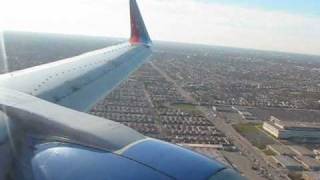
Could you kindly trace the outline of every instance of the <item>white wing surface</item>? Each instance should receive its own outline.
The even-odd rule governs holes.
[[[110,91],[124,80],[133,72],[142,65],[151,53],[151,41],[145,26],[138,7],[135,1],[130,1],[131,33],[131,37],[129,42],[95,51],[71,58],[66,59],[55,62],[34,67],[27,69],[6,74],[0,76],[0,87],[4,87],[26,93],[63,106],[80,111],[87,111],[98,101],[107,95]]]

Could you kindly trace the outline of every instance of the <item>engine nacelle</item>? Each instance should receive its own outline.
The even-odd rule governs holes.
[[[7,124],[8,118],[4,113],[0,111],[0,179],[6,179],[7,175],[8,176],[11,160],[11,155],[10,144],[7,131]]]
[[[0,145],[4,143],[7,139],[8,137],[6,124],[8,123],[6,123],[8,119],[8,117],[4,113],[0,111]]]

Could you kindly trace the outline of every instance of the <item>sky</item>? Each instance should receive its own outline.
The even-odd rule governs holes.
[[[155,40],[172,41],[226,46],[301,53],[320,55],[320,0],[314,0],[137,0],[139,4],[151,37]],[[26,1],[14,0],[1,2],[0,11],[0,29],[25,31],[91,35],[113,37],[128,37],[130,32],[128,0],[49,0],[30,0]]]

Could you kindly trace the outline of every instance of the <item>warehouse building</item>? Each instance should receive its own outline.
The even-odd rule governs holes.
[[[237,112],[238,112],[239,115],[244,119],[249,121],[258,119],[253,115],[253,114],[242,108],[237,107],[239,108],[233,106],[232,109],[233,109]]]
[[[296,153],[297,156],[306,156],[315,157],[314,151],[313,153],[311,150],[310,150],[302,146],[296,145],[290,145],[292,146],[288,146],[292,151]]]
[[[317,160],[320,160],[320,149],[314,149],[313,151]]]
[[[308,156],[297,156],[296,159],[298,161],[307,169],[313,171],[319,171],[320,169],[320,162],[317,160]]]
[[[283,167],[291,171],[301,171],[303,170],[303,166],[298,162],[292,158],[288,156],[281,155],[277,155],[272,157],[276,162],[277,163]]]
[[[297,154],[295,152],[291,150],[288,146],[284,145],[267,145],[267,149],[272,151],[273,152],[278,155],[294,156]]]
[[[283,121],[273,116],[271,116],[269,121],[268,122],[264,122],[263,127],[263,129],[269,133],[277,138],[281,139],[300,138],[308,138],[319,139],[320,137],[320,124],[318,123],[297,122],[285,121]]]
[[[221,105],[217,106],[214,106],[212,107],[213,111],[224,112],[230,113],[234,112],[234,111],[231,106],[226,106]]]

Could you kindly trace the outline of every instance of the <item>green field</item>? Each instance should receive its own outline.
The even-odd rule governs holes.
[[[241,124],[233,125],[233,126],[238,132],[242,134],[255,133],[259,133],[260,130],[259,130],[257,126],[258,126],[258,125],[250,123],[245,123],[247,124]]]
[[[264,149],[263,151],[266,155],[270,156],[274,156],[277,154],[272,151],[268,149]]]
[[[264,150],[266,149],[266,145],[273,144],[275,144],[274,140],[262,132],[259,128],[261,128],[261,124],[245,123],[247,124],[239,124],[233,125],[233,126],[237,132],[238,131],[240,134],[251,142],[251,144],[262,150]],[[266,154],[271,152],[265,152]]]
[[[195,113],[200,113],[200,111],[198,110],[196,105],[188,104],[174,104],[170,106],[174,107],[172,108],[181,109],[179,110]]]

